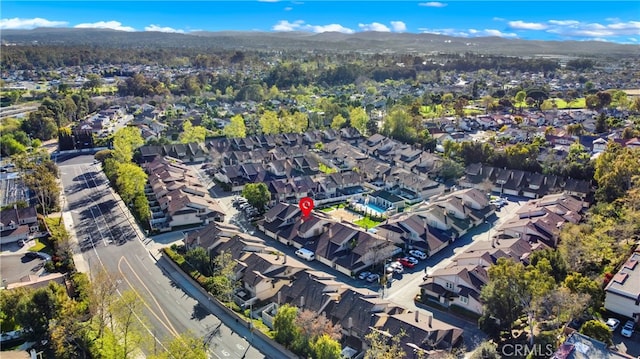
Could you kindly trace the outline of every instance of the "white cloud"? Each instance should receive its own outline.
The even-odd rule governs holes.
[[[293,7],[285,7],[284,9],[285,11],[289,11],[293,10]]]
[[[67,26],[69,22],[63,21],[53,21],[41,18],[33,18],[29,19],[17,18],[12,18],[8,19],[0,19],[0,29],[32,29],[42,27],[60,27]]]
[[[150,25],[145,27],[144,30],[147,31],[163,32],[168,33],[185,33],[185,31],[183,30],[176,29],[169,27],[162,27],[158,25],[152,24]]]
[[[266,2],[273,3],[281,1],[279,0],[258,0],[258,2]]]
[[[317,25],[305,24],[305,22],[301,20],[297,20],[293,22],[290,22],[286,20],[280,20],[277,24],[272,27],[272,30],[277,31],[305,31],[318,33],[327,32],[338,32],[350,34],[356,32],[349,28],[343,26],[339,24]]]
[[[577,25],[581,22],[574,20],[549,20],[548,23],[552,25],[565,26],[570,26]]]
[[[519,20],[515,21],[509,21],[508,24],[511,28],[515,29],[530,30],[543,30],[548,28],[547,24],[539,23],[526,22]]]
[[[292,23],[286,20],[282,20],[272,27],[272,30],[277,31],[293,31],[300,30],[301,25],[305,23],[301,20],[298,20]]]
[[[450,28],[440,29],[419,28],[419,30],[423,33],[429,33],[439,35],[453,36],[460,37],[470,37],[469,33],[462,31],[462,30]]]
[[[513,33],[506,33],[499,30],[493,29],[482,29],[484,30],[472,29],[464,30],[448,28],[442,29],[438,29],[420,28],[419,30],[424,33],[430,33],[440,35],[452,36],[459,37],[469,38],[476,37],[483,37],[492,36],[506,38],[518,38],[517,34]]]
[[[386,32],[391,32],[390,28],[383,24],[375,22],[374,22],[370,24],[360,24],[358,25],[361,30],[364,31]]]
[[[432,1],[434,2],[429,2],[421,3],[417,4],[420,6],[429,7],[433,7],[440,8],[445,7],[448,5],[445,3],[440,2]]]
[[[492,36],[506,38],[516,38],[518,34],[512,33],[506,33],[499,30],[493,29],[475,30],[477,29],[469,29],[468,31],[470,35],[474,37],[487,36]]]
[[[499,17],[493,17],[492,20],[497,21],[501,21],[501,22],[506,20],[506,19]]]
[[[405,23],[401,21],[391,21],[390,23],[394,32],[402,32],[406,31],[407,28]]]
[[[608,24],[592,23],[588,23],[571,20],[557,21],[559,20],[551,20],[548,22],[554,26],[547,30],[548,32],[567,37],[582,37],[604,39],[608,37],[627,36],[635,36],[640,34],[640,21],[616,22]]]
[[[343,26],[339,24],[329,24],[327,25],[305,25],[308,26],[314,32],[318,33],[327,32],[337,32],[351,34],[355,32],[355,31],[349,28]]]
[[[130,31],[128,32],[137,31],[133,28],[128,26],[123,26],[120,22],[116,21],[99,21],[94,23],[84,23],[78,24],[73,27],[78,28],[91,28],[106,29],[110,29],[122,31]]]

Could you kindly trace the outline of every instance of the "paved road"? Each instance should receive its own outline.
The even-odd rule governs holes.
[[[107,180],[97,164],[93,164],[93,156],[76,156],[59,163],[64,192],[64,215],[72,236],[76,243],[74,250],[83,254],[75,257],[78,266],[93,270],[103,267],[110,273],[117,275],[119,291],[134,290],[143,303],[148,324],[148,331],[156,337],[155,350],[162,350],[162,341],[180,333],[191,331],[210,343],[210,353],[217,358],[239,358],[244,357],[253,359],[264,358],[263,354],[250,346],[247,340],[232,331],[210,312],[208,306],[203,306],[163,272],[149,252],[153,243],[140,232],[121,202],[108,186]],[[150,247],[144,247],[146,242]]]

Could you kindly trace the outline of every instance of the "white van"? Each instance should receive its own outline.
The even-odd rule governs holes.
[[[308,261],[313,261],[315,258],[314,252],[311,251],[303,248],[299,248],[295,253],[298,257],[302,258]]]

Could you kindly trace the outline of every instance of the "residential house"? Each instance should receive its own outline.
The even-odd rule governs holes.
[[[236,292],[236,303],[241,306],[245,306],[255,301],[263,301],[274,296],[283,287],[291,283],[299,273],[309,268],[295,258],[289,258],[288,256],[275,251],[275,253],[255,252],[250,252],[238,259],[239,277],[242,283],[241,289]]]
[[[433,271],[421,286],[421,294],[430,298],[446,306],[455,305],[462,308],[480,315],[482,314],[482,303],[480,299],[480,293],[481,289],[489,280],[488,274],[486,268],[480,265],[455,265]]]
[[[591,359],[595,358],[602,359],[634,359],[634,357],[620,352],[616,350],[610,349],[608,345],[578,332],[575,332],[568,336],[564,343],[559,346],[553,354],[552,359]]]
[[[393,212],[404,209],[406,206],[404,199],[396,195],[385,190],[380,190],[368,194],[367,196],[366,203],[369,205],[374,205],[382,209],[385,214],[390,211]]]
[[[630,256],[614,276],[609,281],[605,288],[605,309],[628,318],[633,318],[636,323],[640,323],[640,248],[637,246],[634,252]]]
[[[33,236],[39,229],[36,209],[32,206],[24,208],[18,208],[15,206],[12,208],[8,208],[0,211],[0,244],[5,244],[17,242],[20,240],[26,240]]]

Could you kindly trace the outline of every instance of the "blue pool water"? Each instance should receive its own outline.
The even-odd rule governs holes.
[[[378,214],[382,214],[386,211],[385,209],[378,206],[372,203],[367,203],[366,206],[368,208],[375,212],[380,213]]]

